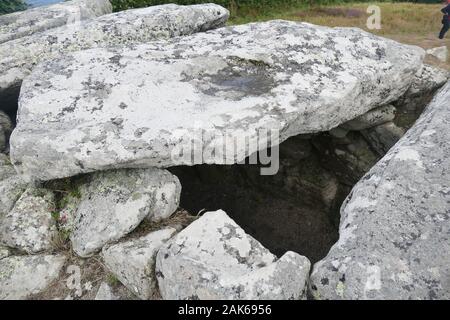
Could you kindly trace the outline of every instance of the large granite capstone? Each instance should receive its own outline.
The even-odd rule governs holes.
[[[19,107],[18,124],[11,138],[11,156],[16,169],[25,177],[41,180],[55,179],[98,170],[129,167],[165,167],[203,163],[228,164],[241,161],[258,150],[267,148],[267,139],[261,131],[280,132],[280,142],[294,135],[326,131],[363,114],[372,109],[397,100],[409,87],[422,64],[424,53],[422,49],[375,36],[356,28],[330,28],[301,23],[282,21],[270,21],[220,29],[165,41],[120,48],[86,50],[41,64],[23,84]],[[201,158],[186,157],[184,151],[193,139],[200,139]],[[248,147],[234,148],[234,144],[224,142],[248,138]]]

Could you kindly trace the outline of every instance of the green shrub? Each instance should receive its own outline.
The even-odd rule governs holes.
[[[27,8],[27,4],[22,0],[1,0],[0,3],[0,14],[4,14],[11,13],[17,11],[24,10]]]

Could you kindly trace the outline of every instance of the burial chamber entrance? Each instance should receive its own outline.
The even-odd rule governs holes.
[[[182,190],[180,206],[192,215],[198,215],[205,211],[223,210],[241,226],[247,233],[251,235],[277,256],[281,256],[288,251],[294,251],[309,258],[313,264],[325,257],[331,247],[338,239],[338,231],[340,216],[340,207],[354,185],[380,158],[364,140],[360,132],[349,132],[345,138],[336,138],[328,133],[324,133],[312,136],[299,136],[293,137],[282,143],[279,150],[280,159],[278,172],[274,175],[260,175],[261,165],[199,165],[190,167],[182,166],[168,169],[180,179]]]

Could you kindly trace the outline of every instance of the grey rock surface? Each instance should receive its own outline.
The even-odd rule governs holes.
[[[134,169],[100,172],[91,175],[86,183],[79,186],[78,191],[80,198],[76,208],[73,224],[73,228],[70,237],[74,250],[80,257],[87,257],[99,250],[106,244],[118,240],[136,228],[142,220],[147,217],[152,220],[154,216],[158,220],[170,216],[173,212],[168,211],[167,207],[174,208],[178,206],[181,189],[178,179],[166,170],[150,168],[148,169]],[[173,185],[177,186],[177,194],[172,193]],[[161,198],[165,200],[164,205],[160,202]],[[169,193],[164,192],[169,185]],[[160,215],[163,211],[164,216]]]
[[[359,29],[322,27],[309,24],[283,21],[272,21],[225,28],[162,42],[116,49],[96,49],[78,52],[40,65],[24,83],[20,100],[19,123],[11,138],[11,151],[13,162],[22,175],[36,179],[45,180],[70,176],[85,172],[123,167],[165,167],[184,164],[204,163],[229,164],[241,161],[254,152],[267,147],[267,137],[257,140],[259,133],[264,130],[281,131],[280,141],[299,134],[327,131],[372,109],[398,99],[408,89],[421,66],[424,53],[422,49],[375,36]],[[236,149],[232,143],[222,152],[224,136],[228,139],[249,139],[251,147]],[[193,139],[201,140],[200,152],[193,161],[190,152],[182,152],[190,146]]]
[[[153,298],[158,294],[157,281],[155,273],[155,267],[156,255],[161,246],[177,232],[173,227],[161,230],[152,232],[145,236],[140,238],[105,247],[102,252],[102,257],[107,268],[132,292],[141,299],[146,300]]]
[[[442,62],[446,62],[448,58],[448,50],[447,46],[440,46],[442,47],[437,47],[426,50],[426,53],[436,58],[440,61]]]
[[[10,177],[17,174],[16,173],[16,172],[10,161],[10,159],[8,155],[1,153],[0,154],[0,184],[1,182],[1,181]]]
[[[11,211],[0,218],[0,243],[26,252],[32,254],[51,249],[53,240],[57,232],[55,222],[51,215],[55,209],[55,201],[53,192],[45,189],[31,187],[27,189],[17,201]]]
[[[0,217],[10,212],[16,202],[25,190],[28,184],[22,180],[21,177],[14,173],[9,175],[9,172],[7,177],[0,181]],[[2,172],[1,166],[0,168],[0,172]],[[10,165],[9,168],[12,168]],[[11,170],[7,169],[5,170]]]
[[[347,186],[353,186],[357,182],[380,160],[380,156],[376,153],[363,136],[358,132],[349,132],[345,139],[332,139],[331,141],[326,137],[317,137],[313,139],[314,146],[319,152],[321,161],[326,163],[326,168],[332,171],[343,184]],[[340,207],[344,199],[337,205]]]
[[[6,149],[8,149],[8,140],[13,128],[11,120],[8,115],[1,110],[0,111],[0,152],[2,152]]]
[[[99,288],[95,297],[95,300],[106,301],[114,300],[118,300],[118,297],[115,296],[113,292],[111,287],[105,282],[102,282]]]
[[[349,130],[342,127],[342,126],[338,126],[340,127],[334,128],[329,131],[330,135],[336,138],[341,139],[345,138],[347,135]]]
[[[37,294],[45,289],[55,280],[59,277],[59,274],[65,263],[66,257],[62,255],[39,255],[35,256],[10,256],[0,260],[0,300],[17,300],[26,299],[28,296]]]
[[[438,89],[444,85],[450,78],[450,71],[432,66],[427,64],[424,64],[422,69],[416,74],[414,79],[410,87],[405,94],[406,97],[409,97],[417,95],[422,94],[426,92]]]
[[[170,4],[139,9],[128,10],[103,16],[95,19],[53,29],[37,34],[0,44],[0,98],[10,96],[12,88],[18,87],[22,81],[38,63],[67,53],[85,49],[113,46],[122,46],[179,36],[223,26],[227,20],[229,15],[228,11],[222,7],[212,4],[207,4],[188,6],[181,6]]]
[[[359,117],[348,122],[342,125],[343,128],[350,130],[354,130],[359,131],[365,129],[371,128],[385,123],[393,121],[395,117],[396,108],[392,105],[387,105],[372,110]]]
[[[304,297],[310,267],[310,263],[308,259],[293,252],[288,252],[279,259],[271,253],[252,237],[248,235],[223,211],[206,213],[162,246],[157,255],[156,264],[156,275],[158,280],[160,292],[163,299],[218,299],[222,300],[261,299],[300,299]]]
[[[399,127],[393,122],[388,122],[378,126],[364,130],[362,133],[365,138],[374,150],[381,156],[385,155],[400,139],[405,133],[404,129]]]
[[[448,108],[448,102],[450,98],[450,81],[437,95],[414,126],[364,178],[356,185],[341,209],[340,237],[325,259],[315,264],[311,278],[311,289],[315,298],[320,299],[450,299],[450,280],[450,212],[449,208],[450,176],[450,148],[448,142],[450,138],[450,114]]]
[[[408,130],[420,116],[425,108],[433,98],[438,89],[442,87],[450,78],[450,73],[449,71],[425,64],[416,75],[409,89],[395,104],[397,111],[395,122],[397,126]]]
[[[112,12],[112,6],[108,0],[73,0],[42,7],[38,7],[22,11],[0,16],[0,44],[12,40],[68,24],[77,23],[81,21],[94,18]]]
[[[11,255],[10,249],[6,247],[0,246],[0,260],[7,257]]]

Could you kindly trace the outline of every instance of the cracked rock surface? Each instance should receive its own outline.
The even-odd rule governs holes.
[[[326,258],[315,264],[311,278],[311,289],[316,299],[450,299],[450,242],[448,241],[450,232],[450,214],[449,210],[450,178],[450,150],[448,142],[450,138],[450,115],[448,111],[448,102],[450,98],[450,81],[439,92],[413,127],[389,152],[354,188],[341,209],[340,237],[338,242],[333,246]]]
[[[156,274],[163,299],[231,299],[299,299],[304,298],[306,284],[310,267],[310,263],[308,259],[293,252],[288,252],[279,259],[272,254],[257,241],[246,233],[223,211],[206,213],[162,246],[158,253],[156,263]]]
[[[56,229],[55,222],[51,216],[55,208],[54,201],[54,196],[52,192],[48,190],[39,188],[28,188],[17,201],[11,211],[0,218],[0,243],[29,253],[36,253],[52,248],[52,240],[56,235]]]
[[[134,169],[103,172],[98,172],[87,178],[86,182],[81,184],[78,189],[78,199],[72,199],[77,202],[70,237],[74,250],[80,257],[87,257],[99,250],[106,244],[118,240],[132,231],[147,217],[151,220],[158,220],[168,217],[174,212],[166,208],[173,208],[177,210],[181,189],[178,179],[167,171],[153,168],[147,169]],[[177,192],[173,193],[174,188]],[[162,212],[166,214],[161,216]]]
[[[12,209],[15,203],[26,189],[27,183],[18,175],[11,164],[8,156],[4,154],[0,153],[0,219]]]
[[[145,236],[140,238],[105,247],[102,252],[102,254],[106,267],[117,276],[117,277],[129,290],[142,299],[150,299],[158,294],[157,282],[155,274],[155,267],[156,255],[161,246],[176,233],[176,229],[171,228],[161,230],[152,232]]]

